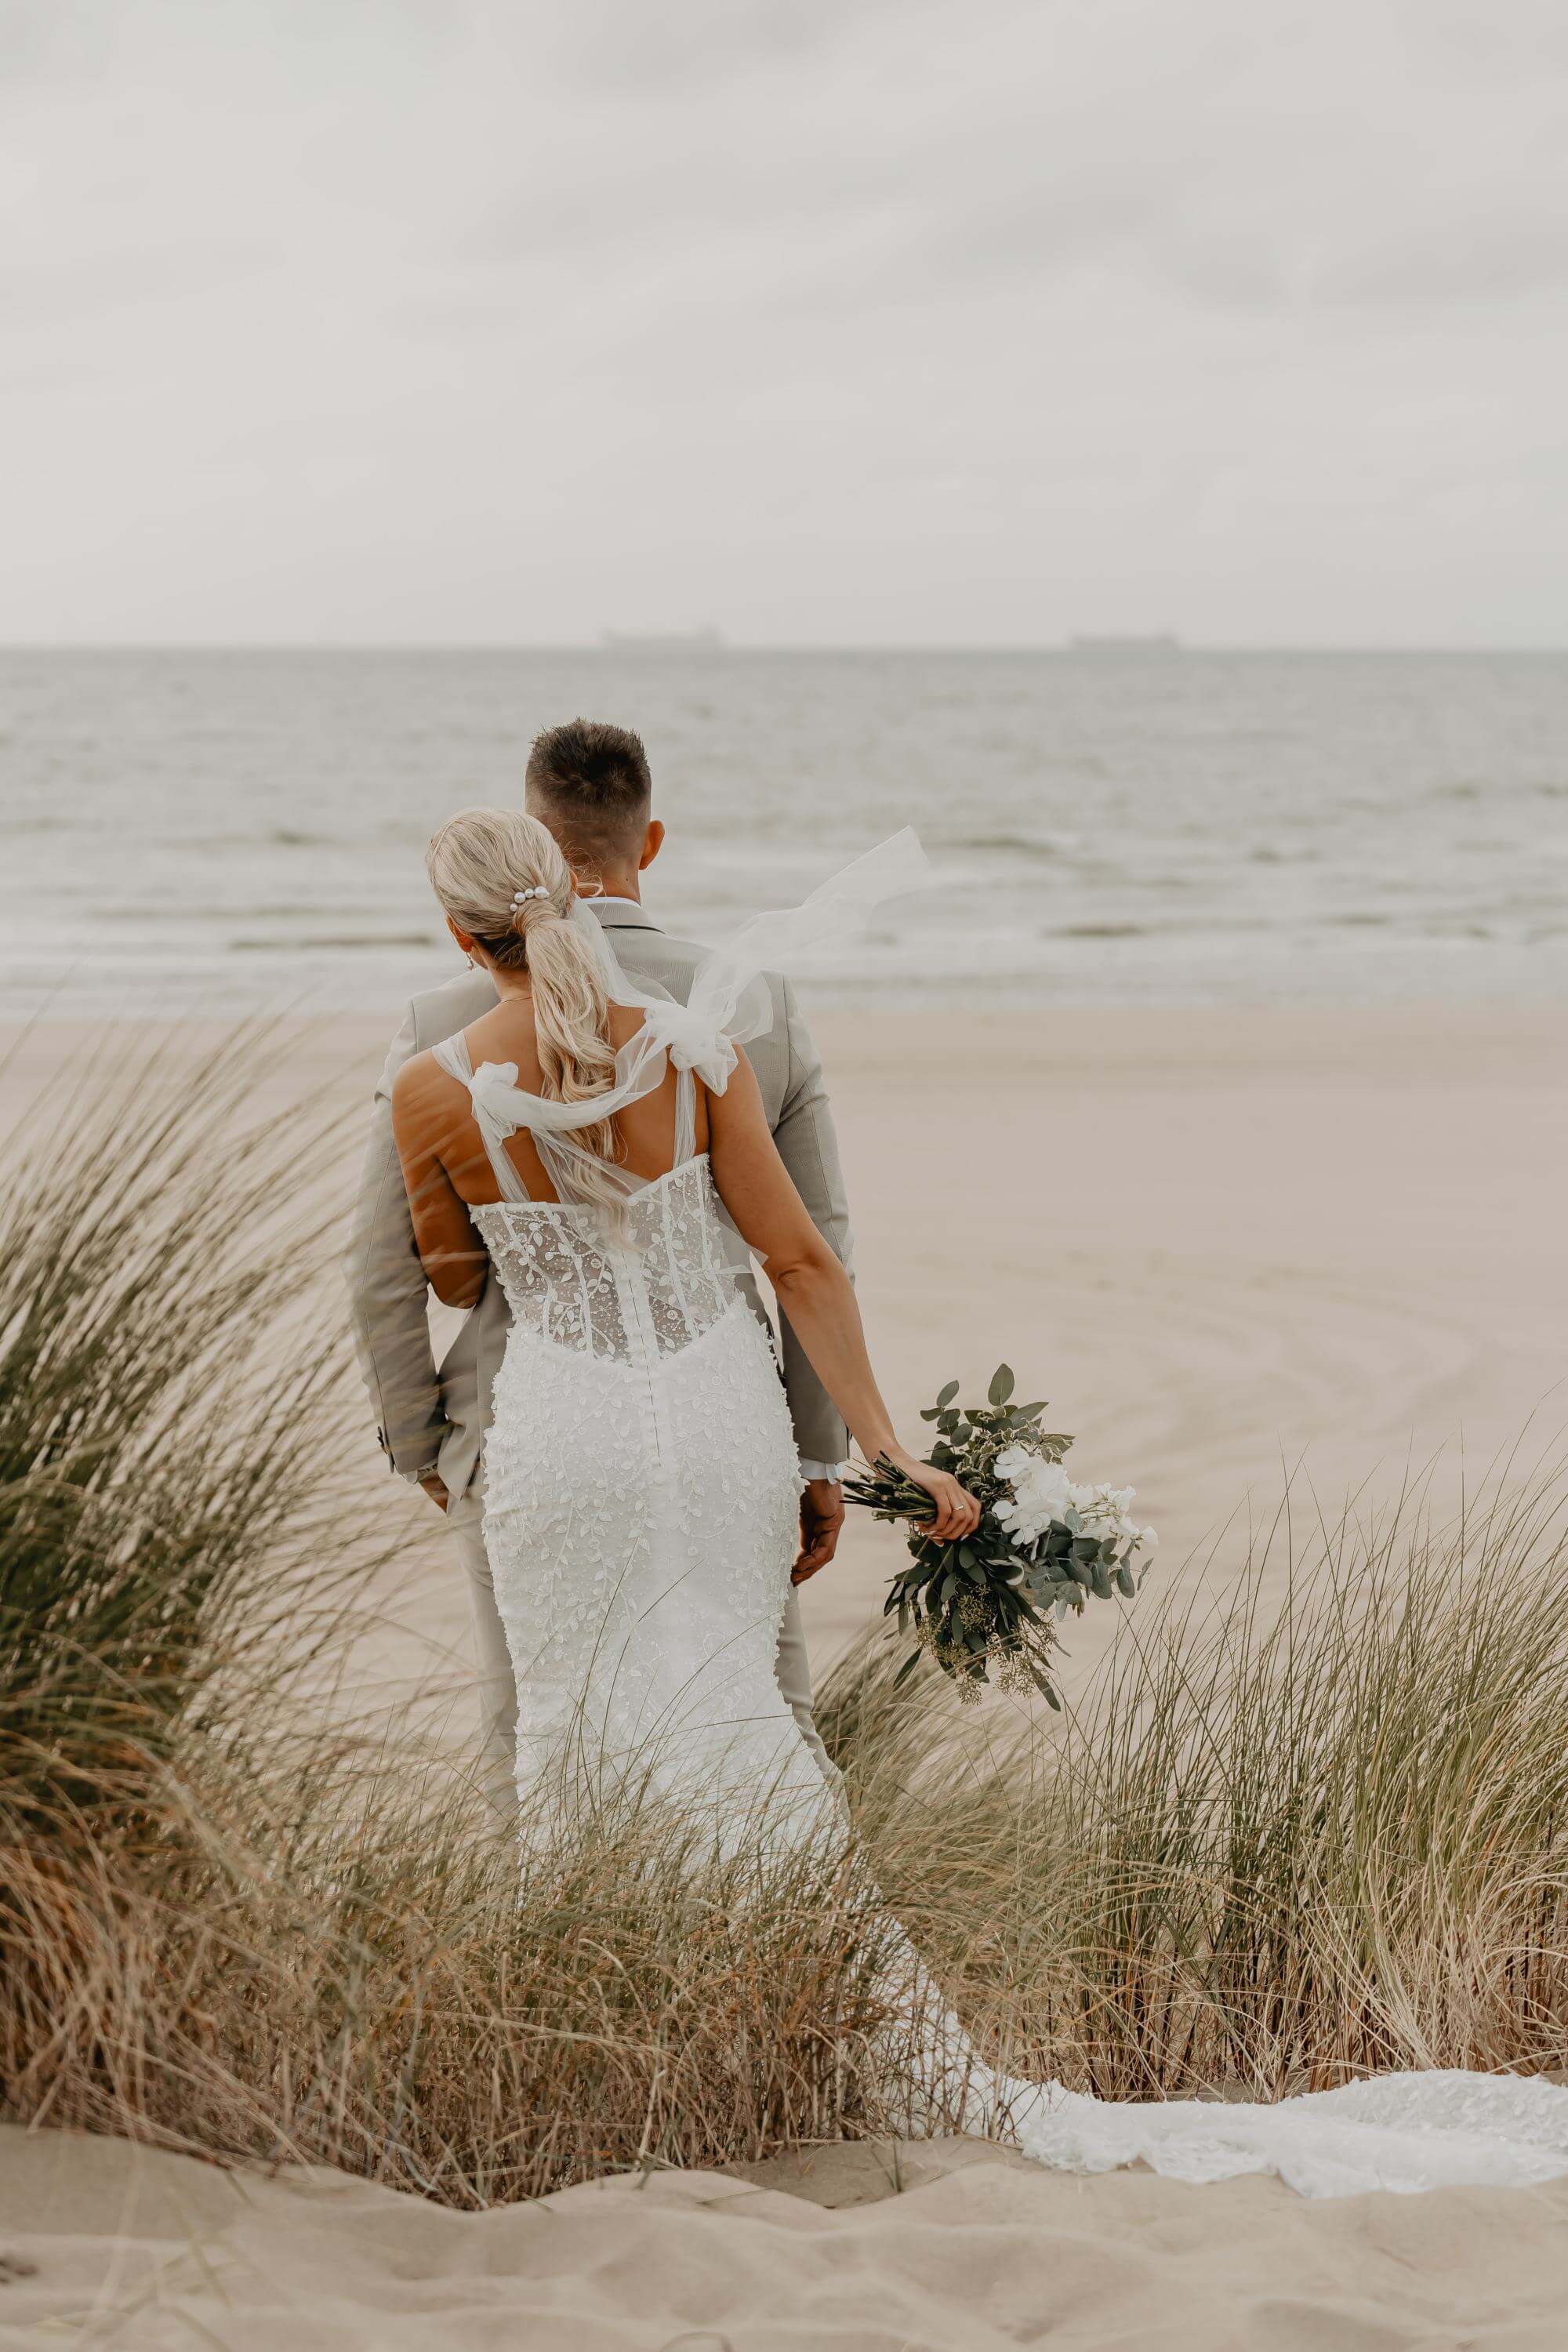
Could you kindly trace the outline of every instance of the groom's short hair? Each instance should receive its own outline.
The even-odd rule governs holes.
[[[527,763],[525,797],[529,812],[544,821],[573,861],[592,865],[596,859],[640,852],[651,806],[651,777],[646,749],[637,733],[614,724],[578,719],[543,731],[533,742]]]

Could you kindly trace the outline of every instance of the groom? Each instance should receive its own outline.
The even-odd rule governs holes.
[[[501,1813],[513,1810],[516,1689],[483,1544],[478,1471],[492,1384],[509,1336],[506,1299],[492,1276],[439,1368],[434,1363],[426,1315],[426,1286],[392,1132],[390,1091],[401,1063],[471,1024],[497,1002],[489,978],[472,971],[414,999],[382,1073],[347,1260],[353,1332],[383,1448],[395,1472],[421,1486],[444,1511],[470,1589],[480,1692],[482,1769],[487,1795]],[[556,835],[591,909],[611,935],[616,954],[633,978],[656,982],[684,1002],[702,948],[664,933],[641,907],[639,879],[659,851],[665,828],[651,816],[651,777],[640,738],[615,725],[575,719],[537,738],[526,768],[526,808]],[[851,1241],[837,1147],[820,1064],[786,980],[771,975],[773,1025],[747,1046],[777,1146],[817,1229],[846,1265]],[[833,1559],[844,1513],[836,1469],[847,1448],[844,1426],[786,1323],[781,1332],[784,1379],[805,1477],[797,1584]],[[809,1670],[796,1596],[791,1588],[776,1656],[779,1685],[823,1770],[829,1769],[813,1719]],[[767,1318],[751,1276],[742,1286],[754,1312]]]

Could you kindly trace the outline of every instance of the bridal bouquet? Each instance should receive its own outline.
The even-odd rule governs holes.
[[[1037,1687],[1056,1708],[1062,1704],[1047,1670],[1056,1626],[1068,1606],[1081,1611],[1089,1597],[1131,1596],[1158,1539],[1152,1528],[1136,1526],[1129,1515],[1134,1490],[1073,1483],[1060,1465],[1073,1440],[1041,1428],[1044,1403],[1011,1404],[1015,1376],[1005,1364],[995,1371],[985,1406],[957,1406],[958,1381],[950,1381],[921,1417],[936,1423],[938,1436],[927,1462],[958,1479],[984,1507],[973,1535],[951,1544],[923,1536],[920,1522],[931,1517],[931,1498],[884,1456],[845,1482],[845,1498],[886,1520],[909,1522],[910,1565],[896,1575],[884,1610],[918,1644],[897,1677],[900,1683],[926,1652],[959,1684],[961,1697],[975,1700],[994,1667],[998,1687],[1017,1691]]]

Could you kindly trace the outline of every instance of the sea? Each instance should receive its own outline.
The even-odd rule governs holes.
[[[753,910],[795,903],[838,866],[906,824],[917,827],[935,864],[934,887],[851,925],[800,974],[809,1003],[843,1006],[1559,1001],[1568,996],[1568,654],[1541,653],[1224,652],[1110,644],[1060,651],[749,651],[713,646],[590,650],[24,651],[0,652],[0,1016],[16,1019],[388,1010],[456,968],[422,868],[426,837],[455,809],[520,800],[528,746],[538,730],[576,714],[616,719],[644,735],[669,838],[644,894],[665,928],[717,942]]]

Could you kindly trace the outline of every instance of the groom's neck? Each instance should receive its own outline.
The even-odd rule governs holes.
[[[575,868],[575,877],[581,894],[626,898],[640,904],[640,876],[637,868],[628,864],[625,866],[607,865],[593,869]]]

